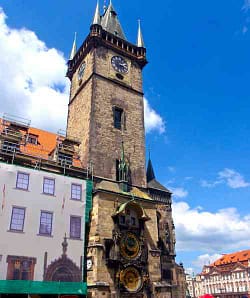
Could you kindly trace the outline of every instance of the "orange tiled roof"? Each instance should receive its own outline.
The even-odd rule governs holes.
[[[50,155],[52,151],[56,148],[57,144],[57,140],[59,136],[57,134],[32,127],[28,127],[28,129],[19,129],[24,138],[26,134],[31,135],[37,136],[37,144],[33,144],[29,143],[28,142],[24,145],[21,144],[20,149],[21,153],[25,154],[44,159],[50,159]],[[82,167],[80,159],[74,157],[73,161],[73,165],[77,167]],[[3,132],[4,128],[3,121],[4,120],[0,118],[0,132]],[[65,139],[61,136],[60,137],[61,139]]]
[[[228,264],[239,263],[237,262],[245,264],[246,263],[250,260],[250,250],[244,250],[242,251],[236,252],[229,254],[224,255],[213,263],[209,265],[212,266],[218,266]]]

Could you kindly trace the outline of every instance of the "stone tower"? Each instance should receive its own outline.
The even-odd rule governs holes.
[[[143,109],[142,70],[146,63],[146,51],[141,42],[137,46],[129,43],[126,39],[112,4],[110,3],[103,16],[100,16],[98,7],[88,36],[76,54],[72,53],[67,75],[71,81],[71,89],[69,107],[67,131],[68,135],[74,135],[82,141],[81,150],[81,158],[85,167],[92,163],[95,175],[116,180],[118,163],[120,157],[121,143],[123,142],[129,169],[129,180],[135,185],[146,187],[145,164],[144,118]],[[74,53],[75,44],[72,49]]]
[[[136,45],[127,41],[111,1],[103,15],[99,13],[98,3],[89,34],[78,51],[74,42],[68,65],[67,75],[71,82],[71,86],[67,130],[68,136],[76,136],[81,141],[80,154],[84,168],[92,165],[94,182],[93,201],[90,224],[87,230],[87,237],[86,266],[89,297],[115,298],[126,297],[132,297],[185,298],[183,267],[175,263],[175,236],[171,205],[171,193],[156,180],[151,160],[148,165],[147,176],[145,169],[145,139],[142,79],[142,70],[147,62],[145,49],[140,26]]]

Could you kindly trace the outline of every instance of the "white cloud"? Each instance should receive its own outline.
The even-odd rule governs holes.
[[[6,16],[0,6],[0,99],[1,111],[22,117],[26,117],[32,121],[32,125],[44,129],[55,131],[59,129],[65,129],[67,117],[67,112],[69,92],[69,81],[65,76],[67,68],[65,59],[62,53],[53,48],[48,48],[44,42],[38,39],[35,33],[27,29],[18,29],[10,28],[6,23]],[[156,131],[162,134],[165,130],[165,125],[163,119],[150,106],[145,98],[145,122],[146,132]]]
[[[219,179],[225,179],[227,184],[230,188],[242,188],[250,186],[250,183],[245,181],[243,176],[239,173],[234,170],[226,168],[222,171],[218,173]]]
[[[241,216],[235,208],[221,209],[214,213],[205,211],[200,208],[193,209],[185,202],[173,202],[173,215],[176,228],[177,242],[177,250],[188,251],[193,251],[194,249],[210,253],[226,252],[224,250],[231,250],[249,246],[250,232],[250,214],[246,216]]]
[[[250,183],[245,181],[244,177],[238,172],[232,169],[225,168],[225,169],[219,172],[218,171],[218,176],[216,180],[212,182],[208,182],[207,180],[201,180],[200,183],[202,187],[212,188],[219,184],[226,183],[229,187],[234,189],[241,188],[249,187],[250,185]]]
[[[187,196],[188,195],[188,191],[183,188],[179,187],[170,187],[171,192],[173,192],[173,196],[177,197],[178,198],[183,198]]]
[[[212,188],[219,184],[223,183],[222,179],[221,181],[217,181],[219,180],[213,182],[209,182],[205,180],[201,180],[200,183],[202,187]]]
[[[158,131],[161,134],[165,132],[165,124],[163,118],[153,109],[150,106],[147,99],[145,97],[144,99],[144,110],[145,128],[147,133],[154,131]]]
[[[39,40],[35,33],[26,29],[13,29],[7,26],[6,21],[6,16],[0,7],[0,89],[1,94],[0,99],[1,111],[28,118],[32,120],[32,125],[45,129],[56,130],[65,127],[66,121],[69,86],[69,81],[65,78],[66,68],[66,64],[62,53],[53,48],[49,50],[43,41]]]
[[[197,257],[197,259],[192,262],[195,267],[201,268],[205,265],[211,264],[212,263],[218,259],[223,255],[219,254],[215,253],[217,254],[204,254]]]

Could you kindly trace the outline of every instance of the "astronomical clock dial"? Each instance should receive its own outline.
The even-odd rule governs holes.
[[[79,81],[82,80],[86,66],[86,62],[83,62],[80,66],[78,72],[78,79]]]
[[[124,58],[120,56],[113,56],[111,60],[112,68],[113,66],[114,70],[120,73],[124,73],[122,74],[128,73],[128,65]]]
[[[130,260],[135,259],[140,255],[141,249],[139,241],[137,237],[132,233],[128,232],[121,238],[120,245],[120,250],[121,254],[125,259]]]
[[[120,281],[128,292],[135,293],[139,291],[142,287],[142,276],[141,278],[139,271],[134,267],[130,266],[125,269],[121,271],[120,276]]]

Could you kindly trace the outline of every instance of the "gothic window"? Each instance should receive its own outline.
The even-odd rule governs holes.
[[[17,173],[16,188],[26,190],[28,190],[29,182],[29,174],[25,173],[19,172]]]
[[[82,196],[82,188],[80,184],[72,184],[71,187],[71,199],[74,200],[81,200]]]
[[[55,179],[48,178],[44,178],[43,185],[43,193],[45,194],[54,195],[55,187]]]
[[[22,232],[24,227],[25,209],[26,208],[17,207],[13,207],[12,212],[10,227],[10,230],[13,231],[20,231]]]
[[[41,211],[40,220],[39,234],[42,235],[48,235],[50,236],[52,232],[52,227],[53,213],[45,211]]]
[[[126,210],[126,214],[124,215],[120,215],[119,218],[119,224],[122,225],[127,225],[132,227],[133,228],[138,228],[139,226],[139,221],[137,213],[133,209],[127,208]]]
[[[81,237],[81,217],[75,216],[71,216],[70,219],[70,238],[80,239]]]
[[[121,108],[115,107],[113,108],[114,118],[114,127],[118,129],[121,129],[122,127],[122,120],[123,110]]]
[[[7,261],[8,265],[7,272],[7,279],[10,280],[33,280],[34,271],[34,267],[36,263],[36,259],[34,258],[25,257],[13,256],[7,256]]]

